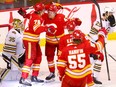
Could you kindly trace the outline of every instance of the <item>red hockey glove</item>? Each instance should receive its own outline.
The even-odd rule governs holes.
[[[26,10],[22,8],[21,7],[18,11],[19,14],[25,18],[26,16]]]
[[[104,27],[102,28],[98,31],[98,35],[103,35],[104,37],[109,33],[107,31]]]
[[[76,26],[80,26],[82,23],[82,22],[79,18],[75,18],[74,23],[75,21]]]

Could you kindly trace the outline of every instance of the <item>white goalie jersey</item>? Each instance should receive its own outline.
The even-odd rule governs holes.
[[[5,42],[3,49],[3,54],[10,58],[12,55],[19,55],[23,53],[24,51],[23,43],[22,38],[23,37],[21,33],[20,33],[15,29],[11,29],[8,33],[6,37]]]
[[[3,49],[3,53],[2,54],[8,57],[11,61],[11,69],[13,70],[17,70],[17,66],[16,63],[13,62],[18,61],[19,56],[22,54],[24,54],[25,50],[23,46],[23,39],[22,41],[23,34],[19,33],[16,29],[11,29],[8,33],[6,37]],[[11,59],[11,56],[14,57],[16,58]]]

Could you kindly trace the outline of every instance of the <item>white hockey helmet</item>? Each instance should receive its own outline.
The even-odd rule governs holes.
[[[114,8],[110,6],[106,6],[104,9],[105,14],[107,12],[109,12],[114,13]]]

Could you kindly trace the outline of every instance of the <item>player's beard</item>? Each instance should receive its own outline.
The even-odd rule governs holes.
[[[83,42],[82,41],[81,39],[73,39],[73,40],[75,44],[79,44]]]

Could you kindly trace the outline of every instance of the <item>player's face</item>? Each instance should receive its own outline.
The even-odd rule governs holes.
[[[38,15],[43,15],[45,12],[44,8],[43,10],[38,12],[40,14]]]
[[[48,15],[50,19],[54,19],[56,14],[56,12],[52,11],[48,11]]]

